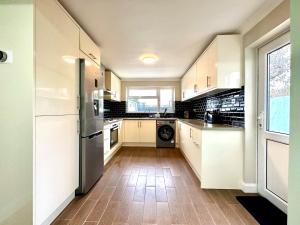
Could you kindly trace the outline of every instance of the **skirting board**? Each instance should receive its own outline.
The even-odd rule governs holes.
[[[257,184],[255,183],[248,183],[242,182],[241,185],[242,191],[245,193],[257,193]]]
[[[107,165],[107,164],[120,149],[121,149],[122,145],[120,145],[107,157],[104,161],[104,166]]]
[[[156,143],[144,143],[128,142],[123,142],[123,145],[121,146],[132,147],[156,147]]]
[[[48,225],[52,223],[60,214],[70,203],[75,197],[75,191],[74,191],[57,209],[41,224],[44,225]]]

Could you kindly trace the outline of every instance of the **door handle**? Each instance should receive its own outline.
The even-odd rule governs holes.
[[[264,112],[260,112],[257,118],[258,127],[261,129],[263,128],[264,122]]]

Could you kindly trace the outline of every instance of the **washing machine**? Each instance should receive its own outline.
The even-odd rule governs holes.
[[[157,120],[156,123],[156,147],[159,148],[175,148],[176,146],[176,120],[169,120],[165,119],[163,120]]]

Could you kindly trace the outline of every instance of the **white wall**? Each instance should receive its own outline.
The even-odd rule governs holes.
[[[1,179],[0,186],[0,224],[11,225],[21,224],[26,225],[32,224],[32,187],[33,179],[32,175],[33,155],[33,137],[34,133],[33,116],[33,91],[34,89],[33,74],[33,5],[32,0],[20,0],[16,1],[2,0],[0,3],[0,25],[1,29],[0,40],[0,49],[8,50],[12,50],[14,55],[14,60],[13,64],[0,64],[0,94],[1,98],[0,107],[0,175]]]

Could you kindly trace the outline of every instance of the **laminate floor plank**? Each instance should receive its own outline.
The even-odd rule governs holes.
[[[55,220],[51,225],[258,225],[254,218],[246,211],[236,199],[236,196],[245,196],[246,194],[238,190],[202,190],[200,182],[197,178],[181,153],[179,149],[161,149],[141,147],[122,147],[106,166],[103,176],[91,190],[88,194],[76,197]]]

